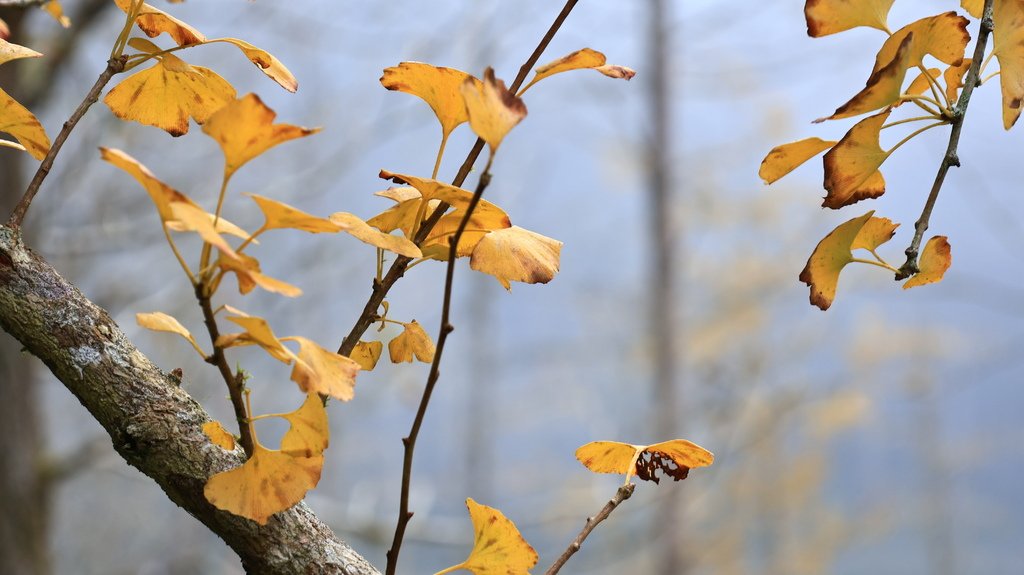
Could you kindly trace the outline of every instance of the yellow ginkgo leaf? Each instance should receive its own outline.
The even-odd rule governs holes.
[[[375,367],[382,353],[383,347],[383,343],[379,341],[370,341],[372,342],[359,341],[354,348],[349,357],[358,363],[363,371],[372,371]]]
[[[471,197],[473,193],[468,191],[438,180],[390,172],[382,169],[379,173],[380,178],[402,184],[406,184],[416,189],[424,200],[432,200],[442,194],[446,194],[450,197],[465,197],[466,193]],[[397,194],[395,198],[408,199],[409,191],[391,192],[389,189],[388,193]],[[384,191],[377,194],[383,195]]]
[[[820,37],[862,26],[875,28],[887,32],[887,17],[894,0],[865,0],[856,2],[849,0],[807,0],[804,9],[807,26],[808,35],[812,37]]]
[[[577,459],[590,470],[597,473],[608,473],[625,474],[625,484],[629,483],[631,477],[635,475],[640,479],[659,483],[658,470],[678,481],[686,478],[690,469],[709,466],[715,461],[713,454],[699,445],[683,439],[677,439],[644,446],[612,441],[599,441],[589,443],[579,448],[576,452]]]
[[[951,104],[955,103],[958,99],[959,90],[964,87],[963,79],[967,72],[973,60],[970,58],[966,58],[957,66],[949,66],[943,73],[943,78],[946,86],[945,91],[946,100]]]
[[[907,66],[912,67],[922,65],[923,58],[928,54],[948,65],[959,65],[963,60],[965,50],[970,38],[967,28],[969,21],[954,11],[920,19],[900,29],[886,40],[877,54],[873,71],[876,72],[894,60],[901,45],[908,36],[912,35],[913,39],[907,49]]]
[[[138,181],[148,193],[157,209],[161,219],[165,223],[174,219],[170,204],[174,202],[187,203],[195,205],[189,198],[161,181],[145,166],[131,156],[120,150],[100,147],[101,158],[126,172]]]
[[[524,102],[507,89],[503,81],[496,79],[492,68],[488,67],[485,71],[483,82],[468,80],[463,83],[460,88],[465,101],[471,127],[478,136],[488,143],[492,154],[497,150],[506,134],[528,114]]]
[[[294,457],[310,457],[322,454],[329,444],[329,429],[327,413],[323,402],[318,393],[308,393],[306,399],[300,408],[283,416],[291,424],[289,429],[282,438],[281,451]]]
[[[65,28],[71,27],[71,19],[65,15],[61,3],[57,0],[48,0],[39,7],[48,14],[58,23]]]
[[[628,80],[635,75],[634,71],[626,67],[611,65],[607,66],[605,54],[589,48],[583,48],[535,69],[535,76],[527,85],[520,90],[520,95],[537,82],[546,78],[562,72],[579,69],[595,69],[608,76]]]
[[[525,575],[538,561],[538,554],[522,536],[514,523],[499,510],[479,503],[468,497],[466,503],[474,529],[474,547],[465,561],[457,565],[445,569],[434,575],[441,575],[459,570],[467,570],[476,575]]]
[[[405,200],[366,221],[368,225],[372,226],[383,232],[388,233],[397,229],[401,230],[408,239],[412,237],[418,224],[417,219],[422,201],[417,193],[415,199]]]
[[[188,132],[190,117],[202,125],[213,113],[234,100],[235,91],[231,84],[209,69],[191,65],[171,54],[164,54],[154,66],[129,76],[108,93],[104,101],[117,117],[160,128],[177,137]]]
[[[206,43],[222,42],[231,44],[239,48],[248,59],[267,76],[289,92],[296,92],[298,87],[297,79],[278,59],[268,52],[238,38],[219,38],[206,41]]]
[[[759,176],[764,180],[765,184],[773,183],[818,154],[834,146],[838,142],[832,141],[826,141],[816,137],[812,137],[774,147],[763,160],[759,170]]]
[[[877,170],[888,157],[888,153],[879,146],[879,132],[890,114],[888,110],[862,120],[852,127],[847,133],[824,157],[824,187],[827,193],[822,206],[835,209],[866,199],[880,197],[885,191],[884,181]]]
[[[148,37],[156,37],[163,33],[167,33],[180,46],[200,44],[206,41],[205,36],[200,32],[188,24],[144,2],[136,20],[138,26]],[[116,5],[126,13],[132,4],[132,0],[115,0]]]
[[[341,228],[326,218],[317,217],[275,200],[254,194],[245,194],[250,196],[257,204],[265,217],[264,229],[294,229],[314,233],[337,233]]]
[[[909,32],[898,47],[892,60],[886,65],[872,73],[863,89],[846,103],[838,108],[832,116],[815,120],[817,122],[852,117],[896,104],[900,97],[907,70],[910,64],[911,48],[915,35]]]
[[[307,136],[318,132],[320,128],[308,128],[286,124],[273,124],[276,113],[264,104],[257,95],[250,93],[242,98],[232,101],[210,116],[202,128],[204,132],[218,142],[225,156],[225,177],[229,177],[244,164],[272,147],[289,140]]]
[[[286,510],[302,500],[307,491],[315,487],[319,481],[323,464],[323,456],[296,457],[280,451],[269,450],[257,443],[250,458],[240,467],[214,475],[207,482],[204,489],[205,498],[217,508],[251,519],[264,526],[271,515]]]
[[[852,219],[840,225],[819,242],[798,279],[810,287],[810,302],[824,311],[828,309],[834,300],[840,273],[853,259],[851,251],[853,244],[861,230],[875,213],[871,211],[861,216]]]
[[[1002,97],[1004,128],[1008,130],[1013,126],[1019,117],[1024,99],[1024,3],[1016,0],[1005,0],[995,2],[993,10],[993,53],[1000,63],[1000,82]]]
[[[407,238],[382,232],[368,224],[360,218],[352,214],[338,211],[330,216],[330,222],[337,225],[339,229],[368,244],[410,258],[419,258],[423,256],[420,248]]]
[[[450,251],[450,239],[456,232],[474,195],[460,188],[439,188],[434,195],[435,200],[443,201],[453,207],[454,211],[440,218],[422,244],[425,257],[432,257],[443,261],[447,261]],[[481,199],[477,202],[457,247],[457,257],[463,257],[471,255],[479,241],[490,231],[511,227],[511,222],[506,212],[493,203]]]
[[[549,282],[559,270],[560,253],[562,242],[516,226],[493,231],[485,235],[476,245],[469,264],[472,269],[493,275],[506,289],[510,289],[510,280],[532,284]]]
[[[5,132],[13,136],[32,157],[41,161],[46,155],[50,147],[50,141],[44,129],[36,117],[27,109],[0,88],[0,132]]]
[[[923,72],[919,73],[904,92],[905,95],[912,96],[918,96],[929,90],[934,80],[938,78],[942,73],[938,68],[931,68]],[[900,101],[894,107],[898,106],[906,102]]]
[[[236,442],[235,436],[230,433],[217,421],[209,421],[202,426],[203,433],[216,445],[228,451],[234,451]]]
[[[851,250],[860,249],[865,249],[873,252],[881,245],[889,241],[894,235],[896,230],[900,224],[893,222],[887,218],[879,217],[871,217],[864,225],[851,244]]]
[[[432,362],[435,352],[435,345],[417,321],[414,320],[408,323],[403,323],[404,328],[402,333],[391,340],[388,345],[390,358],[393,363],[412,362],[414,357],[421,362],[428,363]]]
[[[295,357],[293,353],[285,347],[275,335],[266,320],[261,317],[232,315],[225,318],[242,327],[246,331],[241,333],[222,335],[214,345],[224,348],[242,345],[258,345],[272,357],[286,364],[290,364]]]
[[[9,61],[22,58],[31,58],[40,57],[43,55],[36,51],[20,45],[7,42],[4,38],[0,38],[0,65]]]
[[[920,271],[903,284],[903,290],[927,284],[940,282],[951,264],[951,247],[945,236],[935,236],[928,240],[919,260],[919,267]]]
[[[350,401],[354,396],[355,377],[360,368],[359,363],[349,358],[323,348],[311,340],[297,336],[284,338],[284,340],[299,342],[300,350],[295,362],[291,376],[292,381],[296,382],[303,392],[325,395],[344,401]]]
[[[174,201],[169,204],[170,209],[176,224],[175,228],[179,231],[188,231],[195,232],[206,242],[220,250],[224,254],[231,258],[238,259],[238,255],[224,239],[214,225],[212,215],[190,203]]]
[[[632,474],[637,454],[644,447],[615,441],[594,441],[578,448],[575,453],[576,458],[586,467],[596,473]]]
[[[189,330],[173,317],[162,312],[152,312],[150,313],[137,313],[136,318],[138,325],[149,330],[165,332],[176,334],[184,338],[205,358],[205,354]]]
[[[219,257],[215,264],[226,272],[234,272],[237,278],[239,291],[242,295],[249,293],[256,285],[267,291],[290,297],[297,297],[303,293],[301,289],[286,282],[262,274],[260,264],[256,258],[243,254],[236,254],[237,258],[231,258]]]
[[[961,5],[972,17],[981,19],[984,5],[984,0],[961,0]]]
[[[385,88],[414,95],[425,101],[433,110],[441,125],[444,139],[459,125],[469,120],[465,102],[462,96],[461,87],[464,83],[479,85],[480,81],[471,75],[456,69],[436,66],[418,62],[402,62],[398,66],[386,68],[380,81]]]

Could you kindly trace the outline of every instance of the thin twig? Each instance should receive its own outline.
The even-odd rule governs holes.
[[[635,488],[635,484],[631,483],[619,487],[614,497],[606,503],[599,513],[593,517],[588,518],[582,530],[562,554],[545,573],[545,575],[556,575],[564,565],[581,547],[583,543],[592,531],[614,511],[617,506],[631,496]]]
[[[440,326],[435,351],[427,381],[409,434],[403,440],[404,449],[403,472],[401,485],[400,508],[392,545],[387,554],[386,575],[394,575],[397,565],[397,561],[407,525],[413,514],[409,510],[409,502],[413,457],[416,443],[433,390],[440,376],[439,366],[448,336],[454,329],[450,321],[450,313],[455,265],[458,257],[457,248],[472,215],[491,179],[489,159],[487,166],[481,175],[476,189],[454,235],[449,238],[449,250]]]
[[[121,57],[108,60],[107,65],[83,100],[68,120],[63,125],[62,129],[52,144],[21,199],[10,215],[6,225],[12,228],[20,227],[29,208],[43,181],[50,171],[57,155],[72,131],[87,111],[98,99],[101,92],[113,76],[123,70],[125,59]]]
[[[205,360],[217,367],[221,374],[228,389],[230,398],[240,432],[240,443],[248,456],[252,456],[254,444],[251,432],[251,426],[247,425],[248,413],[246,407],[244,395],[244,378],[242,372],[234,373],[228,363],[222,347],[216,343],[220,336],[219,331],[209,295],[205,293],[206,283],[200,282],[196,287],[195,293],[204,317],[204,323],[210,336],[214,352]]]
[[[398,256],[382,279],[374,279],[371,294],[360,316],[338,349],[338,354],[349,356],[364,333],[372,325],[380,306],[393,286],[404,274],[413,259],[403,256]],[[510,92],[515,93],[523,83],[530,70],[534,68],[540,57],[573,8],[579,0],[568,0],[531,55],[521,67],[517,76],[509,88]],[[484,147],[484,141],[478,138],[452,181],[453,186],[462,186]],[[422,225],[414,238],[416,245],[421,244],[450,206],[442,202]]]
[[[915,224],[915,232],[910,245],[905,251],[907,257],[906,261],[895,276],[897,281],[907,278],[919,272],[918,261],[919,249],[924,233],[928,229],[930,217],[947,173],[951,166],[961,167],[957,151],[963,123],[974,88],[978,85],[981,66],[985,53],[988,38],[993,28],[992,14],[993,10],[993,0],[985,0],[983,16],[972,62],[964,82],[964,87],[953,113],[949,142],[921,215]]]

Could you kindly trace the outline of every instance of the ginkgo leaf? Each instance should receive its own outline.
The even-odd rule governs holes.
[[[871,211],[861,216],[852,219],[840,225],[819,242],[798,279],[810,287],[810,302],[824,311],[828,309],[834,300],[840,273],[846,265],[853,261],[852,246],[861,230],[875,213]]]
[[[409,239],[383,232],[369,225],[360,218],[352,214],[343,212],[338,212],[331,215],[329,220],[343,231],[370,245],[410,258],[419,258],[423,256],[422,251]]]
[[[457,257],[465,257],[471,255],[481,240],[492,231],[511,227],[511,223],[506,213],[496,206],[484,200],[480,200],[470,217],[456,250]],[[464,216],[464,212],[460,210],[455,211],[440,218],[422,244],[424,257],[447,261],[450,251],[450,241],[458,229]]]
[[[657,483],[661,480],[656,472],[661,471],[675,480],[686,479],[689,469],[710,466],[714,460],[713,454],[699,445],[683,439],[676,439],[644,446],[612,441],[598,441],[589,443],[576,450],[576,458],[591,471],[598,473],[608,473],[625,474],[625,484],[634,474],[639,478]]]
[[[341,228],[326,218],[317,217],[275,200],[254,194],[246,194],[256,202],[265,217],[265,222],[262,227],[266,229],[294,229],[314,233],[337,233]]]
[[[958,99],[959,90],[964,87],[963,79],[967,72],[973,60],[970,58],[966,58],[957,66],[949,66],[943,73],[943,77],[945,85],[945,94],[947,101],[951,104],[955,103]]]
[[[154,66],[131,75],[111,90],[103,100],[111,110],[119,118],[157,127],[166,131],[174,137],[188,133],[190,116],[201,125],[214,113],[235,99],[235,91],[231,84],[209,69],[191,65],[171,54],[163,54]]]
[[[33,158],[41,160],[45,157],[50,147],[50,141],[44,129],[36,117],[27,109],[0,88],[0,132],[5,132],[14,137]]]
[[[834,209],[855,203],[862,200],[881,196],[885,190],[884,182],[878,170],[889,154],[879,146],[879,132],[891,113],[887,110],[879,114],[863,119],[851,128],[847,133],[824,157],[824,187],[827,193],[822,205]]]
[[[770,184],[780,179],[810,159],[835,145],[836,141],[826,141],[816,137],[812,137],[774,147],[763,160],[759,170],[759,176],[764,180],[765,184]]]
[[[418,225],[417,218],[422,201],[417,193],[416,198],[404,201],[365,221],[368,225],[372,226],[385,233],[389,233],[397,229],[402,231],[408,239],[413,236]]]
[[[70,27],[71,23],[70,18],[65,15],[63,8],[60,2],[56,0],[48,0],[39,7],[48,14],[58,23],[64,28]]]
[[[403,323],[403,332],[391,340],[388,345],[390,358],[393,363],[412,362],[414,358],[427,364],[433,361],[436,346],[417,321],[414,320],[408,323]]]
[[[235,436],[227,431],[219,422],[214,420],[206,423],[202,426],[203,433],[216,445],[228,451],[234,451],[236,442]]]
[[[865,0],[861,1],[841,0],[807,0],[804,9],[807,26],[808,35],[812,37],[820,37],[862,26],[872,27],[883,31],[888,32],[887,21],[888,13],[895,0]]]
[[[293,353],[285,347],[275,335],[265,319],[254,316],[243,316],[233,315],[225,318],[241,327],[246,331],[241,333],[223,335],[215,342],[216,346],[224,348],[242,345],[258,345],[272,357],[286,364],[290,364],[295,357]]]
[[[259,260],[249,255],[236,253],[236,258],[230,258],[219,257],[215,265],[227,272],[235,272],[237,279],[240,293],[244,295],[252,291],[255,286],[259,286],[264,290],[290,297],[297,297],[303,293],[301,289],[289,283],[262,274]]]
[[[440,194],[447,194],[451,196],[465,197],[465,193],[472,197],[472,192],[435,179],[424,178],[403,174],[394,173],[386,170],[380,170],[379,175],[380,179],[390,180],[396,183],[405,184],[411,186],[417,190],[422,198],[426,200],[432,200]],[[404,191],[403,199],[409,193]]]
[[[969,14],[975,18],[981,18],[983,14],[984,0],[961,0],[961,5]]]
[[[229,177],[245,163],[273,147],[286,141],[310,135],[318,132],[320,128],[308,128],[287,124],[273,124],[276,113],[264,104],[257,95],[251,93],[227,104],[210,116],[202,128],[204,132],[218,142],[225,156],[225,177]]]
[[[510,280],[532,284],[549,282],[559,270],[561,242],[516,226],[490,232],[479,241],[473,251],[470,263],[472,269],[493,275],[506,289],[510,289]]]
[[[278,59],[268,52],[249,43],[236,38],[218,38],[204,42],[209,43],[219,42],[232,44],[241,50],[245,56],[267,76],[288,91],[293,93],[297,91],[298,85],[297,79]]]
[[[1020,115],[1022,103],[1024,99],[1024,3],[1017,0],[1003,0],[994,3],[993,14],[993,52],[1000,65],[1000,83],[1002,96],[1004,128],[1008,130],[1014,125]]]
[[[838,108],[833,115],[814,121],[832,120],[856,116],[895,104],[899,100],[912,53],[910,49],[915,36],[913,33],[908,33],[898,47],[892,60],[886,65],[872,73],[863,89],[846,103]]]
[[[900,29],[887,39],[877,54],[873,70],[873,74],[896,59],[897,53],[906,38],[912,35],[913,39],[907,49],[907,67],[921,66],[924,56],[929,55],[948,65],[959,65],[963,59],[965,50],[970,38],[967,28],[969,21],[954,11],[920,19]]]
[[[0,38],[0,65],[9,61],[22,58],[30,58],[41,57],[42,54],[29,48],[8,42],[4,39]]]
[[[190,203],[174,201],[169,204],[171,212],[179,230],[196,232],[203,240],[220,250],[224,254],[231,258],[237,259],[238,255],[224,239],[215,227],[210,214]]]
[[[873,252],[881,245],[889,241],[894,235],[896,230],[900,224],[893,222],[887,218],[879,217],[871,217],[864,225],[855,238],[851,245],[851,250],[860,249],[865,249]]]
[[[386,68],[380,80],[381,84],[389,90],[399,91],[414,95],[425,101],[433,110],[441,125],[445,139],[459,125],[470,120],[460,87],[466,82],[479,86],[480,81],[471,75],[456,69],[436,66],[418,62],[402,62],[398,66]]]
[[[934,80],[938,78],[942,73],[938,68],[930,68],[923,72],[919,73],[904,92],[905,95],[912,96],[920,95],[927,91],[932,84]],[[898,102],[894,107],[902,104],[906,102]]]
[[[343,401],[350,401],[354,396],[355,377],[360,368],[358,362],[323,348],[311,340],[296,335],[283,339],[299,342],[300,350],[295,362],[291,376],[292,381],[296,382],[302,391],[330,396]]]
[[[280,451],[269,450],[257,443],[250,458],[240,467],[214,475],[207,482],[204,489],[205,498],[217,508],[251,519],[264,526],[271,515],[286,510],[302,500],[308,490],[313,489],[319,481],[323,464],[323,456],[296,457]]]
[[[535,76],[527,85],[520,90],[520,95],[537,82],[546,78],[562,72],[579,69],[595,69],[606,75],[611,77],[629,80],[635,75],[634,70],[621,66],[607,66],[605,54],[589,48],[585,48],[571,53],[535,69]]]
[[[483,83],[466,80],[460,87],[465,101],[471,127],[478,136],[488,143],[492,154],[497,150],[506,134],[528,114],[524,102],[507,89],[503,81],[496,79],[492,68],[488,67],[485,71]]]
[[[205,36],[193,27],[186,23],[144,2],[136,20],[138,26],[148,37],[156,37],[163,33],[167,33],[180,46],[199,44],[206,41]],[[132,0],[114,0],[117,6],[126,13],[131,6]]]
[[[149,313],[136,313],[136,320],[138,325],[149,330],[165,332],[176,334],[186,339],[199,353],[205,357],[204,353],[195,339],[188,329],[183,326],[178,320],[171,316],[162,312],[151,312]]]
[[[329,444],[329,429],[327,413],[323,402],[318,393],[308,393],[306,399],[300,408],[293,412],[283,415],[290,425],[289,429],[282,438],[281,451],[294,457],[310,457],[322,454]]]
[[[478,575],[522,575],[535,566],[539,558],[535,550],[522,536],[514,523],[499,510],[479,503],[468,497],[466,503],[474,529],[474,546],[467,559],[461,563],[443,570],[436,575],[463,569]]]
[[[928,240],[922,253],[918,264],[920,271],[903,284],[903,290],[927,284],[940,282],[951,264],[951,247],[945,236],[935,236]]]
[[[372,371],[375,367],[382,353],[383,347],[383,343],[379,341],[370,341],[372,342],[359,341],[354,348],[349,357],[358,363],[363,371]]]

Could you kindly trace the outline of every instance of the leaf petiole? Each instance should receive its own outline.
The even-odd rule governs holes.
[[[892,272],[897,273],[900,271],[896,268],[883,262],[863,259],[859,258],[853,258],[850,262],[857,263],[861,263],[883,268]]]

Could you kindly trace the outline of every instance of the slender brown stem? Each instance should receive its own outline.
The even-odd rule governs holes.
[[[50,171],[57,155],[70,134],[87,111],[98,99],[101,92],[113,76],[123,70],[125,62],[124,57],[108,59],[107,65],[83,100],[63,126],[40,165],[21,199],[12,212],[7,222],[8,226],[12,228],[20,227],[29,208],[42,183]]]
[[[481,175],[478,184],[455,233],[449,240],[449,251],[440,325],[436,348],[427,380],[416,415],[409,433],[403,440],[404,449],[403,472],[401,485],[400,508],[392,545],[387,554],[386,575],[394,575],[397,566],[397,562],[407,525],[413,514],[409,510],[409,496],[414,452],[416,443],[433,390],[440,376],[439,366],[448,336],[455,329],[450,321],[450,313],[455,265],[458,256],[457,248],[472,215],[491,179],[489,158],[487,166]]]
[[[915,224],[915,232],[910,245],[905,251],[907,258],[895,276],[897,281],[907,278],[919,272],[918,262],[919,248],[925,232],[928,228],[930,218],[946,175],[951,166],[960,166],[957,150],[965,115],[974,89],[978,84],[981,66],[984,59],[988,38],[993,28],[992,14],[993,0],[985,0],[983,16],[972,62],[964,81],[964,87],[954,110],[951,122],[952,126],[948,146],[941,162],[921,215]]]
[[[234,373],[228,363],[222,347],[218,346],[216,342],[220,335],[211,303],[210,295],[205,293],[206,285],[201,281],[196,287],[195,294],[203,313],[204,323],[210,336],[214,352],[205,360],[217,367],[221,374],[227,387],[240,432],[240,443],[248,456],[252,455],[254,444],[251,427],[248,423],[248,412],[246,408],[244,393],[244,377],[241,371]]]
[[[583,543],[596,526],[605,520],[617,506],[631,496],[635,488],[635,484],[630,483],[619,487],[614,497],[606,503],[597,515],[587,519],[584,527],[573,541],[545,573],[545,575],[556,575],[564,565],[581,547]]]

